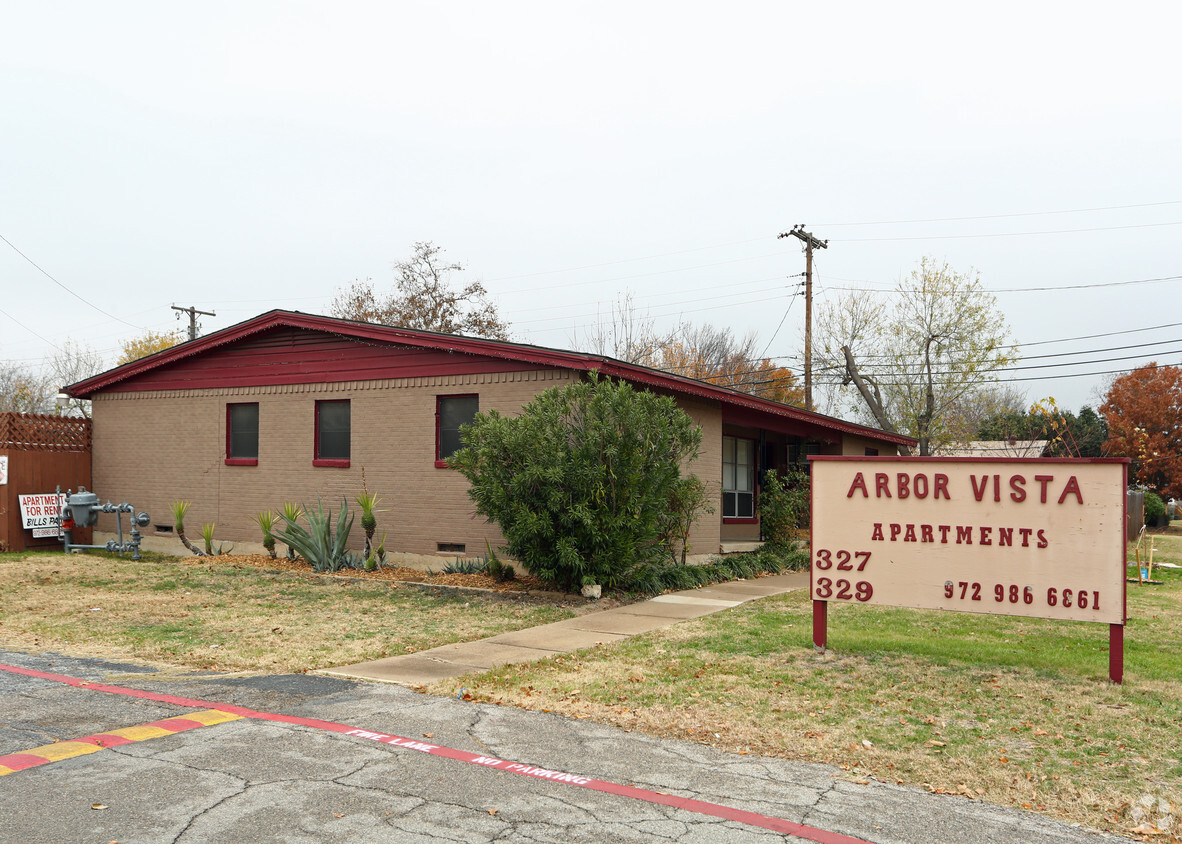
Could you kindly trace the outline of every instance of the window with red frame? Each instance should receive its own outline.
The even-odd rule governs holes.
[[[436,427],[436,467],[447,467],[447,461],[462,445],[460,437],[460,427],[472,423],[479,408],[479,395],[458,395],[454,396],[437,396]]]
[[[755,444],[752,440],[723,436],[723,519],[754,519],[754,466]]]
[[[350,462],[351,404],[349,400],[316,401],[316,443],[314,465],[348,467]]]
[[[259,432],[259,403],[228,403],[227,408],[226,457],[226,465],[258,465]]]

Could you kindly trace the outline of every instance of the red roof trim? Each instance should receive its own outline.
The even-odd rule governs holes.
[[[912,447],[918,443],[916,439],[859,425],[695,380],[601,356],[508,342],[421,331],[281,310],[273,310],[206,336],[186,342],[71,385],[65,389],[72,397],[87,398],[154,369],[214,350],[278,327],[286,327],[324,332],[352,339],[375,341],[518,361],[584,372],[597,371],[633,382],[753,410],[820,427]]]

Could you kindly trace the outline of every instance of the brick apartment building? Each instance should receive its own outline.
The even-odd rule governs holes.
[[[94,489],[102,496],[130,500],[153,516],[148,535],[172,533],[170,501],[191,500],[187,531],[195,535],[201,523],[216,522],[218,540],[259,541],[252,515],[288,502],[322,502],[333,509],[362,490],[362,471],[369,490],[381,496],[379,523],[390,551],[479,555],[502,540],[496,528],[475,514],[464,477],[447,467],[446,457],[458,446],[457,429],[479,410],[495,409],[511,415],[543,390],[577,381],[593,370],[672,397],[703,429],[702,452],[688,468],[705,481],[718,512],[700,519],[691,536],[692,553],[716,553],[723,545],[759,539],[756,504],[762,471],[805,463],[806,454],[889,455],[915,441],[702,382],[594,355],[405,329],[276,310],[73,384],[67,392],[92,401]],[[360,548],[362,533],[356,529],[350,543]]]

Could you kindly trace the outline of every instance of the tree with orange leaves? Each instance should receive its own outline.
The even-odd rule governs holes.
[[[1141,483],[1162,494],[1176,497],[1182,494],[1182,368],[1151,363],[1115,379],[1100,410],[1108,425],[1107,453],[1112,456],[1131,457],[1131,475]]]
[[[795,374],[786,368],[775,364],[771,359],[752,355],[755,339],[753,333],[740,341],[731,336],[730,329],[705,325],[694,328],[683,325],[679,339],[658,340],[648,365],[687,377],[726,387],[774,401],[804,407],[804,396]]]

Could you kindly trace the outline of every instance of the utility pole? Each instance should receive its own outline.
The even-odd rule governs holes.
[[[794,236],[803,242],[806,255],[805,290],[805,339],[804,362],[804,378],[806,410],[814,410],[812,394],[812,344],[811,340],[812,326],[812,264],[814,248],[827,248],[828,241],[822,241],[804,230],[804,224],[799,224],[788,232],[779,234],[779,238]]]
[[[187,313],[189,316],[189,340],[193,340],[197,339],[197,315],[216,316],[216,313],[197,310],[195,306],[191,306],[188,308],[172,305],[172,309],[182,313]],[[178,319],[181,317],[178,312]]]

